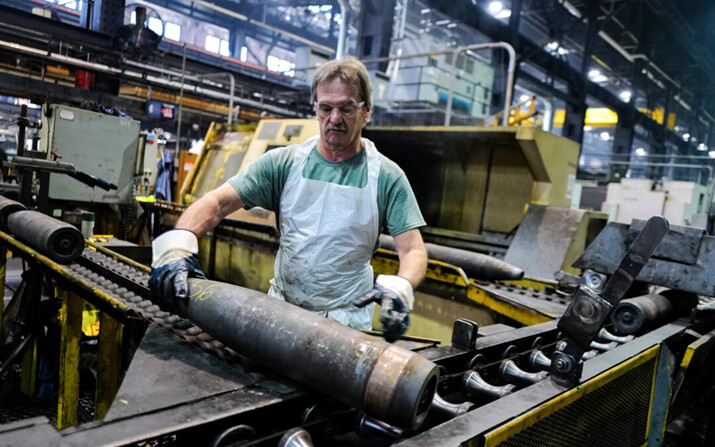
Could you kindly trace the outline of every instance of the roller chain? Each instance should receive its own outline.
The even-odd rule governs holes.
[[[163,310],[148,299],[149,290],[148,283],[149,276],[146,272],[124,263],[97,251],[86,248],[77,262],[67,265],[74,275],[88,282],[93,286],[120,301],[144,320],[166,327],[179,337],[224,360],[236,362],[240,361],[240,356],[234,351],[228,348],[188,320]]]

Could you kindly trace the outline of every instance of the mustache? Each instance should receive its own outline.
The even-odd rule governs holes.
[[[330,130],[346,132],[347,131],[347,127],[342,125],[327,125],[326,127],[326,131],[332,131]]]

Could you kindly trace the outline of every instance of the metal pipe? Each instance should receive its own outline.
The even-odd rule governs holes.
[[[337,44],[336,49],[335,59],[340,59],[344,56],[349,24],[348,22],[349,18],[350,7],[347,0],[338,0],[340,8],[341,16],[342,20],[340,25]]]
[[[473,408],[475,404],[468,401],[460,403],[452,403],[445,400],[436,392],[433,397],[431,408],[452,418],[460,416],[467,413],[471,409]]]
[[[179,101],[178,105],[177,128],[175,156],[176,160],[178,160],[179,156],[181,133],[181,125],[183,106],[183,96],[185,80],[186,60],[186,43],[183,43],[183,52],[182,63],[181,80]]]
[[[146,75],[146,71],[152,71],[170,76],[181,77],[181,73],[176,71],[127,60],[124,64],[142,69],[143,73],[140,75],[147,81],[172,88],[179,88],[180,84],[162,77],[158,77],[150,75]],[[283,115],[299,117],[303,115],[290,110],[239,97],[237,100],[234,96],[234,101],[246,107],[260,108],[264,110]],[[207,90],[200,92],[205,96],[217,99],[226,99],[226,94],[212,90]],[[203,82],[199,76],[184,75],[184,81]],[[125,76],[140,77],[139,73],[124,72]]]
[[[14,213],[18,211],[27,210],[26,206],[21,203],[7,198],[3,196],[0,196],[0,230],[4,232],[9,232],[8,221],[9,216]]]
[[[417,354],[389,343],[382,339],[362,333],[343,325],[257,291],[219,282],[191,278],[189,282],[189,299],[176,302],[174,310],[180,315],[189,319],[215,338],[236,351],[296,381],[363,411],[380,420],[410,430],[418,428],[428,412],[440,373],[436,364]],[[160,306],[168,304],[155,300]]]
[[[63,264],[70,263],[80,256],[85,246],[85,239],[79,230],[73,226],[36,211],[24,210],[12,213],[8,219],[8,226],[11,233],[34,249],[58,263]]]
[[[235,78],[233,74],[229,72],[220,72],[216,73],[212,73],[207,75],[202,75],[198,78],[202,79],[219,76],[228,76],[230,81],[229,107],[228,115],[227,124],[232,124],[233,110],[234,98],[235,82]]]
[[[611,314],[611,321],[616,331],[621,334],[633,334],[656,326],[669,320],[671,315],[673,320],[676,316],[671,301],[667,298],[659,294],[650,294],[641,296],[625,299],[618,304]]]
[[[424,243],[428,257],[431,259],[442,261],[453,265],[462,268],[467,275],[472,278],[486,280],[515,280],[523,278],[524,271],[519,268],[499,259],[486,255],[465,250],[428,243]],[[396,251],[394,238],[387,235],[381,234],[379,238],[381,247],[388,250]]]
[[[548,372],[542,371],[533,373],[525,371],[518,367],[513,360],[505,360],[500,363],[498,374],[501,379],[506,382],[515,381],[525,384],[533,384],[545,380],[548,376]]]
[[[466,371],[462,378],[462,386],[464,393],[468,396],[478,395],[482,394],[497,399],[503,397],[512,393],[516,387],[514,384],[507,384],[503,386],[497,386],[490,384],[484,380],[478,372],[474,371]]]

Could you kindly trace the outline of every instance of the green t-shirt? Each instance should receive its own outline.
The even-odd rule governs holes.
[[[297,145],[289,146],[270,150],[251,164],[247,169],[227,180],[237,191],[248,208],[258,206],[279,213],[282,191],[291,169]],[[414,194],[404,173],[398,165],[379,153],[380,166],[377,201],[379,212],[379,228],[382,233],[385,228],[392,236],[398,235],[408,230],[426,225],[420,211]],[[314,147],[309,155],[302,172],[304,178],[350,186],[363,187],[367,184],[368,174],[366,155],[364,150],[347,160],[340,162],[332,162],[325,159]]]

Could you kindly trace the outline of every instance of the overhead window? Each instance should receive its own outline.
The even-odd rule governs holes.
[[[295,64],[287,60],[283,59],[270,55],[268,55],[266,63],[266,68],[271,71],[278,72],[287,76],[293,77],[295,73],[294,72]]]
[[[205,49],[208,51],[226,56],[230,56],[229,48],[229,44],[227,40],[221,39],[215,36],[208,35],[206,36]]]
[[[164,26],[161,19],[152,16],[148,18],[148,28],[157,34],[157,35],[162,36],[164,32]]]
[[[164,37],[176,41],[180,41],[181,35],[181,26],[175,23],[170,22],[166,22],[165,24]]]

